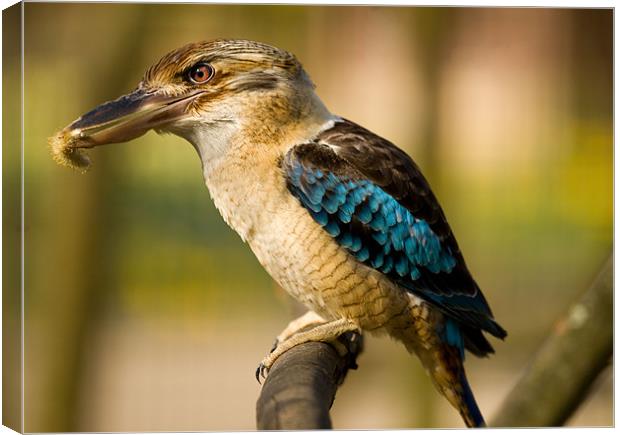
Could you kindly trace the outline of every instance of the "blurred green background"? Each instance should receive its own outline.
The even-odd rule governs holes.
[[[441,201],[473,273],[509,336],[505,343],[494,341],[497,354],[489,359],[468,358],[467,370],[482,411],[490,418],[560,314],[588,285],[612,250],[612,10],[194,5],[68,4],[25,3],[25,431],[164,431],[253,429],[259,387],[252,374],[276,335],[301,310],[271,280],[241,240],[224,224],[208,197],[196,152],[180,138],[150,133],[131,143],[99,148],[90,153],[95,167],[85,175],[54,165],[47,147],[47,137],[99,103],[132,90],[146,68],[166,52],[190,41],[225,37],[261,40],[296,53],[317,85],[318,93],[333,112],[357,122],[403,147],[421,166]],[[417,361],[389,339],[370,339],[358,366],[339,391],[331,414],[336,428],[462,427],[458,414],[436,393]],[[612,425],[612,381],[607,369],[570,425]]]

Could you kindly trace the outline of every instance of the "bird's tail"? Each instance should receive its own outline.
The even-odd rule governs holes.
[[[467,427],[484,427],[485,423],[468,382],[463,364],[465,343],[461,330],[456,323],[445,322],[443,333],[437,334],[437,328],[438,322],[445,321],[444,317],[437,311],[429,309],[428,305],[420,304],[412,307],[412,311],[400,317],[395,317],[388,327],[388,333],[393,337],[402,342],[410,353],[414,353],[418,356],[437,389],[461,415]]]
[[[463,370],[461,382],[463,388],[462,401],[463,405],[458,409],[461,415],[468,427],[485,427],[486,425],[485,421],[475,399],[475,398]]]
[[[467,380],[460,351],[455,347],[448,345],[442,345],[436,352],[435,357],[425,365],[436,387],[439,391],[452,405],[459,412],[465,423],[469,427],[482,427],[486,426],[484,419],[479,409],[472,391]]]

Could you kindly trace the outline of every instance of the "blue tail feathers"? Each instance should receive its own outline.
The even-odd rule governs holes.
[[[467,411],[468,416],[462,415],[469,427],[485,427],[486,425],[485,421],[475,399],[464,372],[462,371],[460,378],[463,391],[463,396],[462,398],[466,409],[460,412]]]

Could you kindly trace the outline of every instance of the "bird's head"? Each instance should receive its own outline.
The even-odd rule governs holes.
[[[170,132],[186,138],[197,148],[204,160],[206,154],[222,153],[230,137],[243,129],[247,134],[274,135],[281,131],[283,126],[326,111],[314,93],[314,87],[301,65],[292,54],[266,44],[243,40],[217,40],[189,44],[167,54],[149,68],[135,90],[112,101],[104,103],[83,115],[49,140],[55,158],[59,163],[78,168],[87,168],[91,162],[82,150],[105,144],[125,142],[138,137],[153,129],[159,132]]]

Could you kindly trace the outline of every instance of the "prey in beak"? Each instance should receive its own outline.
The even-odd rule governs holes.
[[[217,144],[230,135],[230,130],[245,122],[259,126],[276,122],[278,127],[289,120],[290,114],[300,112],[289,107],[289,101],[294,101],[301,107],[307,106],[299,96],[297,84],[301,83],[308,93],[313,93],[313,85],[294,56],[289,53],[246,40],[231,46],[229,40],[218,40],[189,44],[166,54],[146,71],[136,90],[113,101],[107,102],[85,114],[49,139],[53,157],[60,164],[86,171],[91,162],[84,150],[101,145],[129,141],[142,135],[151,129],[169,132],[185,138],[197,148],[208,148],[210,139]]]
[[[129,141],[143,135],[150,129],[154,129],[179,119],[185,115],[189,104],[205,91],[200,90],[173,96],[163,95],[140,87],[134,91],[115,100],[104,103],[85,114],[49,139],[52,155],[57,163],[77,169],[87,170],[91,162],[84,149],[91,148],[102,145]]]

